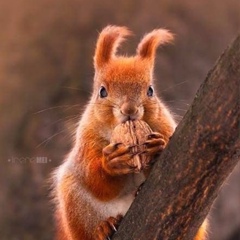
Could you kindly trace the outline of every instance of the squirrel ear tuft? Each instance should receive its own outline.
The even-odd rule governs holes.
[[[141,57],[142,59],[146,59],[153,63],[156,54],[156,50],[158,46],[167,43],[172,42],[174,38],[172,32],[171,34],[168,30],[162,29],[156,29],[151,32],[145,35],[141,41],[140,42],[137,48],[137,55]]]
[[[131,33],[126,27],[112,26],[106,26],[99,35],[98,41],[97,41],[94,59],[94,63],[95,69],[101,68],[105,64],[111,59],[111,57],[115,55],[118,47],[123,40],[124,40],[126,36],[131,35]]]

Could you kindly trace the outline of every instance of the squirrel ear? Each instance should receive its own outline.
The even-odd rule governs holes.
[[[137,48],[137,55],[141,57],[142,59],[146,59],[150,61],[151,65],[153,63],[155,58],[156,50],[158,46],[173,41],[174,38],[172,32],[171,34],[168,30],[162,29],[156,29],[144,36],[142,40],[140,42]]]
[[[125,37],[131,34],[131,33],[126,27],[112,26],[106,26],[102,31],[99,36],[96,46],[95,54],[94,59],[94,63],[95,69],[101,68],[105,64],[110,60],[112,56],[114,56],[116,52],[118,47]]]

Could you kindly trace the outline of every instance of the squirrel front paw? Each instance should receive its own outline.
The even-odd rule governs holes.
[[[112,235],[117,231],[118,226],[119,226],[122,219],[123,218],[122,215],[118,215],[116,218],[112,217],[109,217],[106,221],[102,221],[98,227],[97,228],[95,234],[96,240],[110,240]]]
[[[103,167],[109,174],[114,176],[117,175],[121,175],[131,173],[135,171],[136,166],[132,164],[131,160],[135,154],[138,154],[131,150],[135,146],[127,146],[121,143],[118,143],[114,144],[110,144],[103,149],[103,156],[104,154],[103,163]]]
[[[140,153],[143,154],[144,154],[150,157],[151,158],[145,158],[151,160],[148,162],[141,163],[144,165],[144,168],[150,165],[154,162],[154,156],[161,153],[162,151],[166,146],[166,142],[164,139],[163,135],[157,132],[152,132],[154,133],[149,134],[147,139],[145,143],[143,144],[144,148],[144,150]]]

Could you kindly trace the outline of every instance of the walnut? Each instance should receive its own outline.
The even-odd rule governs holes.
[[[111,141],[111,143],[122,143],[126,145],[127,146],[133,146],[130,151],[134,154],[129,164],[134,167],[135,167],[135,171],[137,172],[141,171],[150,160],[150,157],[143,153],[144,154],[138,154],[144,151],[145,147],[143,144],[146,142],[148,135],[152,133],[151,129],[147,123],[141,120],[135,120],[133,121],[127,121],[116,126],[112,134]]]

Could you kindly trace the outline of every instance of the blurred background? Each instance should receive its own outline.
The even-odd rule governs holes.
[[[84,106],[90,95],[93,75],[92,59],[98,33],[106,24],[126,25],[136,34],[122,48],[120,52],[134,54],[138,42],[143,34],[159,27],[170,29],[177,36],[174,45],[164,47],[158,50],[155,72],[159,93],[180,121],[193,99],[196,91],[219,56],[240,30],[240,0],[183,0],[179,1],[169,0],[156,1],[152,0],[126,0],[118,1],[104,0],[100,1],[94,0],[43,0],[39,1],[25,0],[0,1],[0,144],[0,240],[48,240],[53,239],[54,224],[52,218],[53,207],[50,203],[48,180],[53,169],[61,163],[66,153],[70,150],[75,127]],[[210,223],[209,240],[240,240],[240,166],[238,165],[224,186],[210,213]]]

